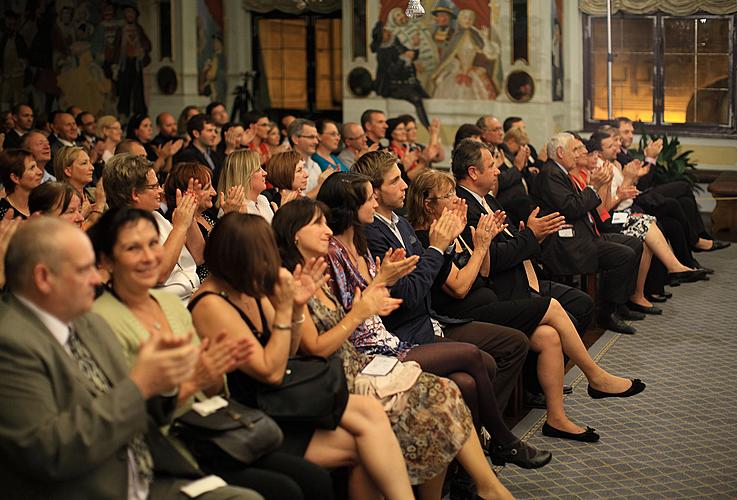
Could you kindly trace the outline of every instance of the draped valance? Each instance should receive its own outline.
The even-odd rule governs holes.
[[[733,0],[612,0],[612,13],[639,14],[651,14],[659,11],[670,15],[679,16],[691,15],[697,12],[701,12],[724,15],[737,13],[737,1]],[[600,16],[607,14],[607,0],[579,0],[579,9],[586,14]]]

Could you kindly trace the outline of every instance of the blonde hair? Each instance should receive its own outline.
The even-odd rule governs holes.
[[[84,148],[77,146],[62,146],[56,153],[53,158],[54,164],[54,174],[57,180],[61,182],[68,182],[68,177],[64,170],[68,167],[71,166],[76,159],[79,153],[85,151]]]
[[[432,217],[425,207],[425,202],[430,199],[434,192],[437,193],[446,186],[450,189],[455,189],[456,184],[454,178],[450,175],[444,172],[432,169],[426,169],[414,179],[407,192],[406,206],[408,219],[414,228],[424,228],[429,227],[433,220]]]
[[[261,168],[260,159],[258,152],[243,149],[232,151],[226,158],[219,176],[217,187],[220,192],[227,193],[233,187],[239,185],[243,185],[247,195],[250,188],[250,177]]]
[[[115,123],[119,120],[114,116],[110,115],[106,115],[101,117],[97,121],[96,136],[100,139],[106,139],[103,131],[106,128],[110,128]]]
[[[529,143],[529,139],[528,135],[525,130],[520,127],[514,126],[507,131],[503,137],[503,141],[507,142],[511,140],[515,141],[519,145],[526,145]]]

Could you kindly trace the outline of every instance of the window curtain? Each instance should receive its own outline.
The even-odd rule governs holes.
[[[667,14],[677,16],[685,16],[700,12],[705,12],[711,14],[732,14],[737,12],[737,1],[733,0],[612,0],[612,13],[639,14],[648,14],[660,11]],[[579,0],[579,10],[587,14],[597,16],[607,15],[607,0]]]
[[[242,0],[242,4],[244,9],[260,13],[270,12],[275,10],[281,12],[291,14],[304,14],[311,13],[326,14],[341,10],[341,0]]]

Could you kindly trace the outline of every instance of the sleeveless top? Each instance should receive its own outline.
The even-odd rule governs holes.
[[[227,374],[227,378],[228,388],[232,397],[236,400],[248,406],[256,408],[256,397],[257,387],[263,383],[252,378],[241,370],[235,370]],[[192,312],[200,300],[209,295],[216,295],[223,299],[238,312],[241,318],[251,330],[262,346],[266,346],[269,341],[271,333],[262,308],[260,301],[256,300],[263,331],[259,331],[247,315],[231,301],[227,293],[223,292],[204,291],[193,299],[188,305],[188,309]]]

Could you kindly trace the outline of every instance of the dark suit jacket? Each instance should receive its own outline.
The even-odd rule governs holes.
[[[424,249],[409,221],[399,216],[398,228],[404,242],[407,256],[420,255],[421,257],[415,270],[409,275],[401,279],[391,287],[391,296],[403,299],[402,305],[390,315],[382,318],[388,330],[392,332],[405,341],[422,344],[434,342],[434,332],[431,322],[431,288],[435,278],[445,262],[446,256],[433,249]],[[403,248],[402,244],[388,227],[376,217],[373,223],[364,227],[370,251],[375,256],[383,257],[389,248]]]
[[[530,297],[529,284],[524,268],[523,262],[528,259],[534,259],[540,255],[540,246],[533,232],[529,229],[520,232],[511,221],[507,220],[510,236],[503,232],[496,236],[491,244],[491,255],[490,284],[500,300],[509,300]],[[476,227],[481,215],[488,213],[470,192],[461,186],[457,186],[456,191],[457,196],[467,201],[467,224],[462,236],[469,246],[473,248],[473,243],[470,230],[471,226]],[[503,206],[490,194],[485,197],[486,202],[492,210],[503,210]]]
[[[163,469],[180,476],[197,476],[198,472],[167,446],[155,427],[168,423],[176,401],[172,398],[153,398],[146,404],[134,383],[128,376],[120,345],[107,324],[97,315],[85,314],[73,322],[76,332],[113,385],[109,392],[100,394],[70,356],[33,312],[12,296],[8,296],[0,311],[0,408],[0,481],[3,485],[3,498],[43,499],[102,498],[124,498],[128,485],[128,464],[127,445],[134,434],[148,431],[147,437],[157,470]]]
[[[571,238],[563,238],[556,234],[549,235],[543,243],[543,263],[546,270],[555,275],[567,275],[596,272],[598,267],[597,253],[594,242],[597,237],[596,230],[589,218],[589,214],[595,219],[599,217],[596,211],[602,200],[593,189],[588,188],[581,190],[574,186],[573,182],[565,172],[552,160],[547,160],[538,177],[538,197],[542,214],[560,212],[565,218],[567,223],[573,226],[575,236]]]
[[[3,145],[2,145],[4,149],[19,148],[21,144],[22,139],[22,135],[18,133],[15,129],[6,132],[5,139]]]
[[[194,162],[199,163],[211,169],[210,165],[205,156],[195,145],[191,143],[186,147],[184,148],[175,155],[173,159],[173,164],[185,162]],[[211,152],[210,156],[214,164],[214,159]]]

